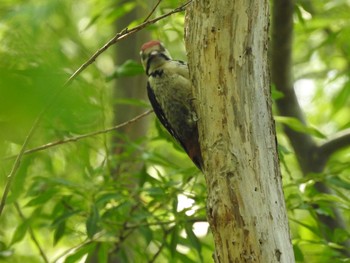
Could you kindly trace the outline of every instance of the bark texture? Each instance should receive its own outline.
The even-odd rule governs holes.
[[[267,0],[236,1],[228,0],[197,1],[192,2],[187,11],[186,20],[186,41],[191,78],[198,110],[200,139],[203,153],[205,174],[208,187],[207,216],[213,233],[216,249],[214,257],[216,262],[295,262],[290,239],[277,153],[275,129],[271,111],[270,85],[268,71],[267,49],[268,43],[268,25],[269,13]]]

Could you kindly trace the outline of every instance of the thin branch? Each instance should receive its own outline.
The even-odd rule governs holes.
[[[91,239],[88,239],[79,244],[64,251],[59,255],[51,262],[56,263],[59,261],[61,262],[63,257],[64,257],[77,250],[81,248],[86,245],[90,244],[97,240],[105,234],[102,230],[101,232],[98,233],[94,235],[95,236]]]
[[[89,58],[86,62],[81,65],[69,78],[64,84],[63,87],[56,92],[49,103],[43,109],[35,120],[29,132],[26,137],[19,153],[14,163],[10,173],[7,178],[4,192],[1,199],[0,206],[0,217],[2,214],[2,212],[5,206],[6,200],[17,171],[20,166],[21,161],[26,148],[36,129],[47,111],[53,104],[57,99],[62,92],[71,84],[74,79],[91,64],[105,51],[114,44],[123,39],[141,30],[147,26],[178,12],[184,11],[186,7],[191,1],[189,1],[177,8],[163,15],[151,20],[145,22],[131,29],[126,28],[117,34],[109,41]]]
[[[114,44],[127,37],[130,35],[135,33],[141,30],[147,26],[151,24],[153,24],[162,19],[176,13],[184,11],[187,5],[191,3],[192,0],[187,2],[179,7],[169,12],[154,19],[146,21],[139,25],[135,27],[130,29],[126,28],[122,30],[122,31],[118,33],[103,46],[97,51],[84,63],[76,70],[66,82],[63,86],[69,86],[74,79],[86,68],[95,61],[97,57],[105,51]]]
[[[18,169],[20,166],[21,161],[26,148],[30,140],[34,134],[34,132],[37,127],[42,115],[40,114],[38,118],[37,117],[34,123],[26,137],[19,153],[17,156],[15,161],[10,172],[10,173],[7,178],[6,183],[0,204],[0,216],[1,216],[6,203],[6,200],[16,173]]]
[[[127,229],[127,226],[128,222],[132,217],[134,212],[140,207],[140,203],[135,203],[131,208],[129,212],[128,218],[124,221],[119,234],[118,236],[118,240],[115,244],[115,247],[112,252],[116,254],[120,249],[123,243],[136,229]]]
[[[151,16],[155,11],[161,2],[163,0],[158,0],[158,1],[151,11],[147,16],[143,22],[144,22],[148,21]]]
[[[39,243],[37,239],[31,226],[28,226],[28,231],[30,236],[32,240],[35,244],[39,251],[42,258],[45,263],[49,263],[49,261],[44,251],[44,250]],[[22,211],[20,207],[16,201],[15,203],[15,207],[19,215],[23,221],[27,220]]]
[[[334,153],[337,151],[350,146],[350,129],[346,129],[336,134],[326,142],[319,146],[318,150],[318,154],[324,158],[327,159]]]
[[[98,131],[92,132],[85,134],[77,136],[62,140],[52,142],[24,151],[23,155],[25,155],[37,152],[51,148],[60,145],[72,142],[75,142],[86,138],[91,137],[98,135],[105,134],[109,132],[114,131],[121,128],[129,125],[136,122],[140,119],[148,115],[153,112],[153,110],[149,110],[127,121],[113,127]],[[8,156],[3,158],[3,160],[8,160],[12,159],[16,157],[16,155],[12,155],[14,156]]]
[[[148,263],[152,263],[155,262],[155,261],[158,257],[164,248],[166,244],[166,240],[168,235],[174,230],[174,227],[171,228],[167,230],[164,230],[163,237],[163,241],[158,249],[158,251],[153,255],[152,259],[148,261]]]
[[[157,226],[174,224],[185,223],[192,223],[203,222],[207,222],[207,219],[204,217],[196,217],[194,218],[189,218],[181,220],[160,221],[157,222],[143,223],[131,225],[126,225],[125,229],[133,229],[148,226]]]

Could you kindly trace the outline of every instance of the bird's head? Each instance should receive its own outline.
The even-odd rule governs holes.
[[[165,48],[161,42],[157,40],[152,40],[142,45],[140,53],[142,65],[145,70],[147,75],[168,61],[172,59],[169,53]]]

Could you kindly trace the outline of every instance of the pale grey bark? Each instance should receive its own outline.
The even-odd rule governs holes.
[[[215,262],[295,262],[290,238],[277,152],[275,129],[271,111],[270,85],[267,56],[269,13],[267,0],[236,1],[228,0],[213,0],[211,1],[193,1],[187,12],[186,27],[186,42],[191,78],[194,85],[195,100],[198,107],[200,137],[205,165],[205,174],[208,187],[207,214],[215,242]]]

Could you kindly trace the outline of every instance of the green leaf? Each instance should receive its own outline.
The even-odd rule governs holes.
[[[320,236],[320,231],[317,227],[309,225],[300,221],[301,220],[296,220],[292,218],[290,218],[290,221],[293,221],[309,230],[313,233],[318,236]]]
[[[174,198],[172,202],[172,211],[175,215],[177,213],[178,205],[178,198]]]
[[[341,90],[336,94],[332,104],[333,108],[333,114],[338,112],[341,108],[342,109],[348,105],[349,105],[350,99],[350,82],[347,82]]]
[[[344,189],[350,190],[350,183],[343,180],[337,177],[332,177],[328,179],[327,178],[327,182],[334,185],[338,187],[340,187]]]
[[[347,230],[338,228],[334,230],[333,235],[332,241],[339,243],[343,243],[344,244],[347,240],[349,236],[349,234]]]
[[[297,119],[293,117],[277,116],[275,116],[275,121],[279,123],[283,124],[287,126],[295,131],[303,133],[312,135],[319,138],[325,139],[326,137],[325,135],[315,128],[313,127],[307,126],[302,123]]]
[[[302,251],[298,245],[299,244],[294,244],[293,247],[295,258],[296,261],[304,262],[304,256]]]
[[[27,185],[26,181],[27,179],[28,171],[27,171],[29,166],[32,162],[32,157],[28,157],[30,158],[24,158],[21,163],[21,165],[17,173],[17,175],[14,179],[11,189],[11,195],[7,198],[6,203],[9,204],[14,202],[18,200],[21,195],[25,192],[25,186]],[[1,132],[1,126],[0,128],[0,134]],[[1,135],[0,137],[0,143],[1,141]]]
[[[108,261],[108,254],[109,256],[108,252],[109,248],[108,243],[100,243],[98,247],[98,263],[107,263]]]
[[[143,187],[148,178],[149,177],[150,177],[148,173],[147,172],[145,165],[144,165],[141,170],[138,174],[138,185],[141,189]]]
[[[94,251],[96,244],[97,243],[91,243],[83,246],[74,251],[70,256],[68,256],[64,262],[65,263],[74,263],[79,262],[80,259],[85,255],[90,253]]]
[[[121,200],[121,199],[123,196],[119,193],[113,193],[107,192],[109,193],[104,193],[96,199],[96,204],[102,206],[108,203],[109,202],[116,200]]]
[[[301,7],[300,6],[296,4],[294,9],[295,13],[297,16],[302,25],[306,24],[305,23],[305,21],[302,15]]]
[[[28,207],[36,206],[38,205],[42,205],[48,202],[52,197],[56,195],[57,191],[53,189],[49,190],[48,190],[40,194],[34,198],[29,201],[25,206]]]
[[[16,228],[16,229],[12,237],[11,243],[10,244],[12,245],[22,240],[24,237],[28,229],[29,225],[28,221],[27,220],[23,222]]]
[[[90,212],[88,219],[87,217],[86,226],[87,234],[89,238],[92,238],[97,231],[98,231],[98,227],[99,215],[97,207],[94,205],[93,205]]]
[[[273,100],[277,100],[284,97],[284,93],[280,92],[282,91],[277,90],[275,85],[272,85],[271,88],[271,95]]]
[[[187,224],[185,225],[185,229],[187,236],[187,238],[193,248],[194,247],[197,251],[198,255],[200,258],[201,262],[203,262],[203,259],[201,251],[201,243],[197,237],[194,233],[192,229],[192,224]]]
[[[342,202],[345,205],[349,204],[339,196],[338,196],[331,194],[327,194],[319,193],[313,197],[312,201],[317,202],[323,202],[321,201],[328,202],[332,202],[341,204]]]
[[[79,189],[82,187],[78,184],[76,184],[71,181],[61,178],[48,178],[48,182],[49,182],[54,185],[58,185],[65,186],[71,188],[75,190],[75,189]]]
[[[73,211],[69,211],[64,213],[58,217],[53,221],[52,226],[55,227],[57,225],[62,224],[60,223],[64,222],[70,217],[80,212],[82,210],[77,210]]]
[[[58,242],[63,236],[65,232],[66,224],[63,220],[60,224],[58,224],[54,232],[54,244],[55,246]]]
[[[147,246],[153,239],[153,233],[151,229],[150,230],[149,226],[141,226],[139,229],[140,232],[145,239],[146,241]]]
[[[337,244],[333,242],[329,242],[328,245],[329,247],[340,250],[341,249],[345,249],[345,247],[341,245]]]
[[[124,77],[128,77],[142,74],[144,72],[143,68],[141,64],[136,62],[133,60],[128,60],[121,65],[117,67],[114,73],[110,76],[108,76],[106,80],[109,81],[110,81],[114,79]]]
[[[185,254],[177,253],[177,257],[179,258],[179,262],[184,263],[198,263],[198,261],[195,261],[193,260]]]
[[[174,258],[176,254],[177,251],[176,248],[178,244],[179,236],[178,226],[176,226],[178,225],[174,226],[171,236],[170,245],[170,250],[172,258]]]
[[[164,197],[165,195],[164,189],[161,187],[150,187],[144,190],[146,190],[146,191],[151,197],[158,198]]]

